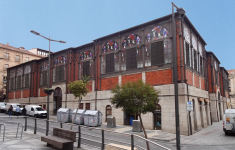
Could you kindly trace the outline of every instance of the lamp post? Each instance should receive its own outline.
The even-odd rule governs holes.
[[[48,88],[50,88],[50,42],[52,41],[62,43],[67,43],[65,41],[61,41],[60,39],[60,41],[51,39],[49,35],[49,38],[46,37],[41,35],[41,34],[33,30],[30,31],[30,32],[36,35],[38,35],[48,40],[49,42],[49,56],[48,54],[49,60],[49,64],[48,79]],[[47,100],[47,122],[46,131],[46,135],[48,135],[49,127],[49,95],[48,93]]]
[[[179,14],[184,14],[185,12],[186,11],[182,8],[178,8],[172,1],[172,26],[173,42],[173,72],[175,95],[175,113],[176,129],[176,144],[177,150],[179,150],[181,149],[180,144],[180,135],[179,118],[179,111],[178,94],[178,84],[177,65],[177,60],[176,43],[176,28],[175,21],[174,6]]]

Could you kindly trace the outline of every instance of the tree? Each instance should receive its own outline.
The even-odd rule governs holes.
[[[88,82],[90,77],[88,76],[82,76],[82,79],[80,80],[75,81],[68,84],[68,90],[70,90],[70,91],[74,96],[76,100],[77,96],[79,98],[78,103],[78,105],[75,116],[74,116],[70,130],[72,130],[73,124],[76,117],[77,112],[79,108],[80,102],[81,104],[82,96],[86,96],[86,95],[89,91],[88,87],[87,89]]]
[[[159,100],[158,97],[159,91],[156,91],[153,87],[148,84],[142,82],[144,81],[140,80],[139,80],[135,82],[128,82],[124,84],[120,85],[117,84],[112,90],[112,92],[114,95],[111,99],[111,103],[113,104],[115,108],[121,108],[126,112],[130,114],[138,114],[143,131],[144,131],[145,137],[147,140],[147,135],[144,128],[141,116],[141,114],[145,114],[149,112],[154,112],[154,111]],[[146,142],[147,146],[148,150],[149,150],[149,145],[147,141]]]

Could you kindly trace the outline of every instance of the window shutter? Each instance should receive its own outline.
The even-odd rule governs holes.
[[[106,57],[106,73],[113,72],[114,72],[114,53],[110,53],[112,54],[107,54]]]
[[[129,69],[137,68],[137,58],[136,54],[137,56],[136,52],[136,48],[134,48],[126,50],[126,67],[127,71]]]
[[[164,65],[164,54],[163,45],[163,41],[159,41],[161,42],[152,43],[151,46],[151,64],[154,65]]]
[[[29,74],[25,74],[25,87],[29,87]]]
[[[106,73],[112,72],[110,70],[110,54],[107,54],[106,57]]]
[[[84,75],[89,76],[90,76],[90,61],[86,61],[88,62],[83,62],[83,76],[86,76]]]
[[[190,59],[189,54],[189,45],[190,44],[186,43],[186,62],[188,66],[190,66],[190,62],[189,57]]]
[[[64,69],[64,65],[60,65],[62,66],[59,66],[59,81],[64,81],[64,73],[65,73]]]
[[[59,82],[59,76],[60,70],[58,66],[54,69],[56,69],[56,76],[55,81],[58,82]]]

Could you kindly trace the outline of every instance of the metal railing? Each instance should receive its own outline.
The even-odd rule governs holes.
[[[5,132],[5,124],[1,124],[0,124],[0,138],[1,136],[1,126],[3,125],[4,127],[3,136],[3,140],[4,142]]]
[[[146,148],[142,145],[140,145],[138,141],[147,142],[152,145],[153,148],[150,150],[155,150],[159,148],[162,149],[166,150],[170,150],[170,149],[163,146],[150,140],[135,134],[124,133],[110,130],[107,130],[95,127],[91,127],[87,126],[61,122],[50,120],[43,119],[34,117],[30,117],[26,116],[27,117],[21,117],[20,115],[20,118],[24,118],[25,124],[25,126],[21,123],[18,124],[17,133],[18,135],[18,131],[19,125],[22,125],[21,139],[22,138],[23,126],[26,132],[29,125],[29,123],[31,123],[31,127],[33,127],[34,134],[37,134],[37,131],[43,133],[44,133],[45,130],[45,135],[47,134],[46,131],[46,121],[50,122],[49,129],[49,133],[53,132],[52,128],[56,127],[57,128],[62,128],[66,126],[64,125],[70,125],[77,126],[78,135],[76,136],[77,140],[77,148],[80,148],[82,144],[97,148],[104,150],[106,145],[109,144],[104,141],[116,143],[118,143],[118,144],[131,147],[131,150],[134,150],[135,147],[139,149],[146,150]],[[117,137],[114,137],[117,135],[121,135],[129,137],[129,142],[125,139],[123,140]],[[82,128],[85,132],[85,130],[95,131],[97,135],[86,133],[82,133]],[[93,145],[88,144],[83,141],[88,141],[93,143]],[[41,120],[45,122],[45,124],[39,123],[38,119],[39,120]],[[53,124],[57,124],[57,126],[53,126]],[[39,130],[40,129],[44,130],[43,131],[43,132]],[[93,146],[95,145],[99,144],[98,145],[100,146]],[[115,147],[117,146],[113,145],[111,146]],[[110,136],[111,138],[107,137]]]
[[[22,139],[23,127],[24,127],[22,123],[18,123],[18,125],[16,135],[16,139],[18,135],[18,131],[20,124],[22,128],[21,134],[21,138],[19,139]]]

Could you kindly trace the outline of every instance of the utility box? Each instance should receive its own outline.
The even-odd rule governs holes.
[[[115,128],[116,126],[116,121],[115,117],[114,117],[110,115],[111,116],[107,116],[107,128]]]
[[[102,123],[102,113],[100,111],[86,110],[86,112],[84,114],[84,125],[91,126],[100,126]]]
[[[57,112],[57,121],[60,122],[71,122],[71,118],[72,110],[67,108],[60,108]]]
[[[78,109],[75,109],[72,113],[72,122],[75,116],[75,113],[76,115],[76,117],[74,121],[75,124],[83,125],[84,123],[84,114],[86,110],[80,109],[77,110]],[[76,110],[77,112],[77,114],[76,114]]]
[[[142,128],[140,122],[140,120],[133,120],[132,132],[142,132]]]

